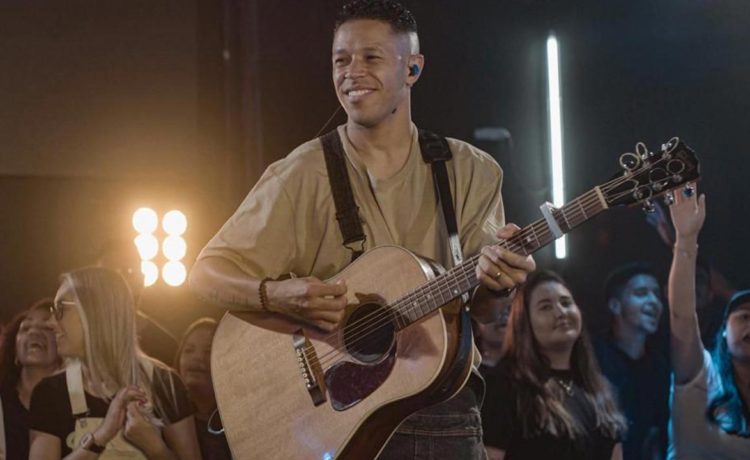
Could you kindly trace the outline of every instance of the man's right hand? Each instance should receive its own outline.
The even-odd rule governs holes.
[[[333,284],[324,282],[314,277],[306,277],[304,278],[296,278],[280,281],[268,281],[265,285],[270,310],[310,324],[329,332],[335,330],[343,320],[347,303],[346,295],[347,289],[343,279]]]

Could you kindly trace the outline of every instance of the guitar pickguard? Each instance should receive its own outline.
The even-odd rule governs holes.
[[[396,347],[394,343],[386,357],[375,364],[362,364],[346,361],[337,364],[328,369],[325,373],[326,388],[333,408],[338,411],[343,411],[357,404],[378,389],[389,376],[396,360]]]

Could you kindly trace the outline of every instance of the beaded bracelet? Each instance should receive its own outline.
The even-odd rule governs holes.
[[[269,307],[269,302],[266,289],[266,283],[273,279],[266,277],[260,283],[259,287],[259,291],[260,305],[262,310],[270,313],[271,311]]]

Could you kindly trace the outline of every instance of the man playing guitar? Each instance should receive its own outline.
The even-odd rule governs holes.
[[[336,23],[332,52],[332,76],[337,96],[348,117],[346,124],[337,128],[345,154],[347,172],[365,235],[363,250],[385,245],[398,245],[450,268],[454,263],[429,164],[422,161],[417,129],[411,119],[411,90],[423,71],[425,59],[419,50],[416,22],[410,12],[392,0],[356,0],[343,7]],[[190,287],[203,297],[229,309],[279,314],[325,331],[335,331],[345,316],[347,285],[343,282],[323,282],[345,268],[352,260],[352,250],[343,244],[320,140],[316,138],[300,146],[283,159],[270,166],[234,214],[201,253],[190,275]],[[505,225],[501,193],[502,170],[489,155],[464,142],[448,138],[452,159],[446,163],[462,252],[466,257],[481,253],[476,273],[481,285],[471,294],[470,311],[473,318],[483,323],[493,320],[510,300],[511,292],[536,267],[532,257],[517,254],[491,245],[501,239],[507,239],[519,229],[514,224]],[[402,424],[380,454],[380,458],[405,458],[404,453],[424,455],[429,448],[437,458],[484,458],[478,408],[482,398],[466,385],[456,396],[443,403],[421,410]]]

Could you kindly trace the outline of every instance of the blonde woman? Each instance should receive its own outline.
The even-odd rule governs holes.
[[[134,304],[127,283],[117,272],[101,268],[85,268],[64,275],[53,306],[53,322],[59,353],[66,361],[65,371],[43,380],[34,390],[31,402],[30,459],[94,459],[134,458],[191,460],[200,458],[193,416],[194,410],[187,397],[187,393],[178,376],[164,365],[143,355],[137,347]]]

